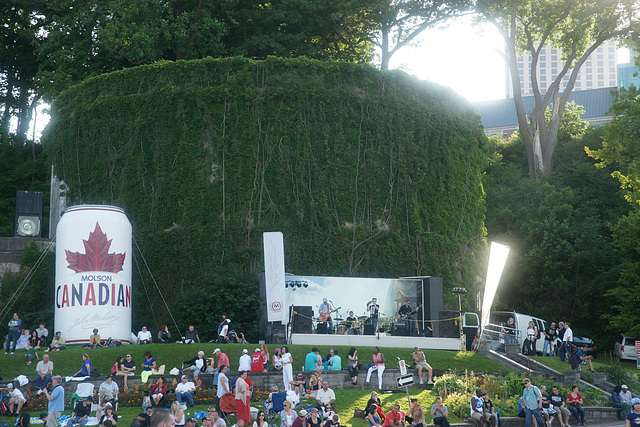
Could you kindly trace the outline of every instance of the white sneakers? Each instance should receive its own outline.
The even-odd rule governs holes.
[[[429,378],[427,384],[433,384],[433,382],[431,378]]]

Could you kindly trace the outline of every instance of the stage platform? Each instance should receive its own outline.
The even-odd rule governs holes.
[[[380,333],[379,337],[375,335],[321,334],[306,334],[294,333],[291,337],[291,344],[298,345],[321,346],[347,346],[392,347],[412,349],[417,346],[421,349],[452,350],[460,350],[463,346],[462,341],[458,338],[407,337],[403,336],[392,336],[385,333]]]

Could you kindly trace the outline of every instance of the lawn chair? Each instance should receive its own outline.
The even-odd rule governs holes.
[[[82,401],[86,397],[91,396],[93,399],[94,388],[94,384],[90,383],[79,383],[74,393],[71,398],[70,404],[72,409],[76,406],[77,402]]]
[[[280,412],[284,409],[283,404],[287,397],[287,393],[285,391],[280,393],[271,393],[271,402],[267,402],[265,404],[265,410],[267,417],[271,417],[273,418],[277,417]],[[267,403],[270,405],[267,409]]]

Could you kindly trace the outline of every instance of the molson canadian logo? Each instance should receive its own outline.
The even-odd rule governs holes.
[[[131,307],[131,287],[115,283],[111,274],[87,274],[79,276],[79,282],[61,285],[56,287],[56,307],[61,308],[83,306],[98,306]],[[120,253],[109,253],[112,241],[102,230],[97,221],[94,231],[89,233],[88,239],[82,240],[84,247],[84,253],[75,252],[65,249],[67,267],[76,273],[95,272],[118,274],[122,270],[126,257],[126,252]]]

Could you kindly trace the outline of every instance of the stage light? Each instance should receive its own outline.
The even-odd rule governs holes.
[[[509,246],[503,245],[495,242],[491,242],[489,260],[482,306],[482,317],[481,326],[483,331],[489,320],[489,315],[502,274],[510,250]]]
[[[18,219],[17,228],[16,232],[18,236],[31,237],[35,237],[40,235],[40,218],[37,216],[19,216]]]

